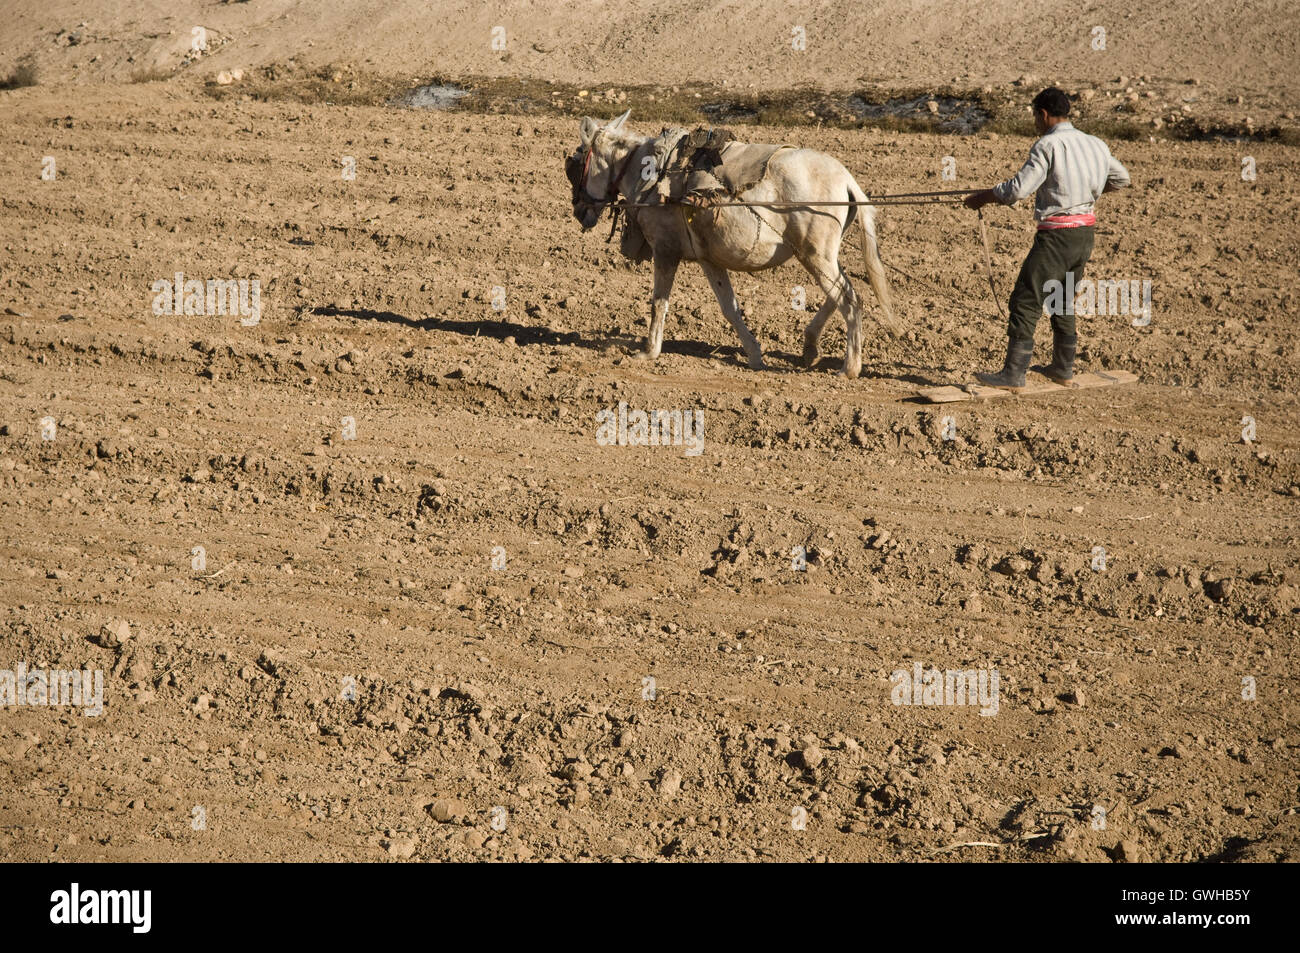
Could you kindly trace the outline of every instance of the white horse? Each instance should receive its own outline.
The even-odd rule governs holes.
[[[811,275],[827,298],[804,331],[804,366],[813,367],[818,357],[818,342],[831,312],[838,307],[845,317],[847,344],[842,373],[851,379],[859,375],[862,362],[861,303],[837,257],[843,237],[856,216],[860,225],[867,277],[883,312],[881,323],[895,334],[900,332],[893,315],[891,296],[878,250],[872,205],[818,207],[816,202],[867,202],[867,197],[844,166],[832,156],[810,149],[782,149],[771,156],[764,177],[739,197],[746,202],[796,203],[797,207],[780,208],[665,206],[627,210],[652,248],[655,281],[644,357],[653,360],[660,355],[670,293],[680,261],[697,261],[713,289],[722,310],[738,334],[752,369],[764,368],[761,348],[746,324],[727,272],[754,272],[773,268],[795,257]],[[589,116],[581,119],[581,146],[568,160],[575,216],[586,230],[593,228],[607,204],[639,194],[646,157],[654,158],[654,137],[636,135],[624,127],[631,110],[602,126]],[[771,148],[730,142],[726,158],[731,161],[733,149]]]

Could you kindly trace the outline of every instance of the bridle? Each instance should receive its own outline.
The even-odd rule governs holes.
[[[616,172],[611,175],[604,198],[598,198],[591,195],[586,188],[592,158],[597,139],[603,130],[598,130],[583,155],[580,172],[577,169],[578,163],[576,157],[566,158],[566,172],[571,182],[573,205],[577,208],[580,204],[597,207],[602,210],[607,206],[614,204],[619,196],[619,184],[626,173],[636,150],[631,150]],[[615,222],[616,222],[619,209],[615,208]]]

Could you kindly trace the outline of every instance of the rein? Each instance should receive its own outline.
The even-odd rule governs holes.
[[[784,208],[831,207],[897,205],[933,205],[959,201],[963,197],[980,190],[972,189],[869,195],[865,201],[853,201],[751,202],[743,201],[709,202],[704,206],[693,206],[708,208],[737,207]],[[606,201],[594,204],[630,209],[637,208],[656,208],[670,205],[693,204],[677,201],[668,201],[661,203],[635,203],[611,201],[607,194]]]

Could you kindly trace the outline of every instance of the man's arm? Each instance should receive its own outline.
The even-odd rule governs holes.
[[[1110,192],[1131,186],[1131,179],[1127,170],[1112,154],[1109,158],[1107,180],[1102,192]]]
[[[996,202],[1006,205],[1012,205],[1033,194],[1045,181],[1050,164],[1046,149],[1039,141],[1030,151],[1028,159],[1016,175],[990,189],[975,193],[965,199],[963,204],[972,209],[978,209],[992,202]]]

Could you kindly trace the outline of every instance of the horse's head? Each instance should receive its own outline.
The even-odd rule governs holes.
[[[617,191],[609,135],[621,132],[630,114],[629,110],[602,127],[594,118],[583,117],[580,128],[581,144],[565,161],[565,171],[572,188],[573,216],[580,222],[584,230],[592,229],[597,223],[606,203],[616,198]]]

